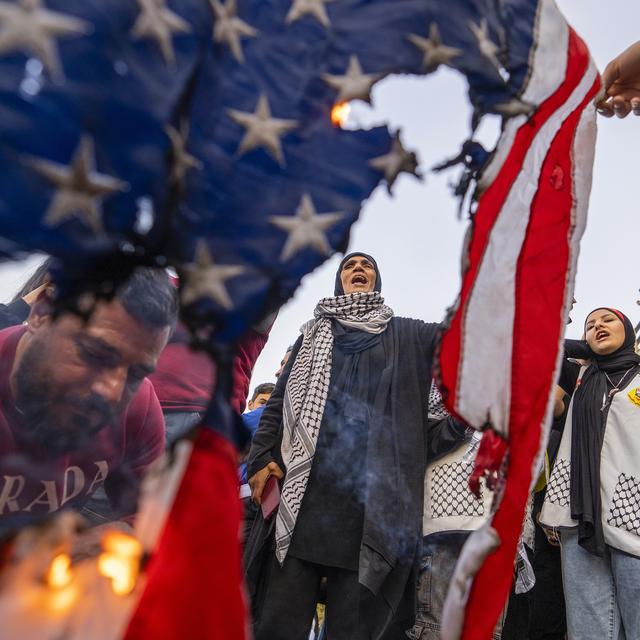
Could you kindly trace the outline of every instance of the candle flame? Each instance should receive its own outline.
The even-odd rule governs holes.
[[[348,102],[345,102],[334,105],[332,109],[331,114],[331,121],[334,126],[342,128],[345,124],[351,111],[351,107]]]
[[[46,576],[46,581],[49,586],[56,589],[60,589],[69,585],[72,579],[71,564],[71,557],[66,553],[59,553],[52,561]]]
[[[142,553],[141,543],[135,538],[118,531],[110,531],[103,537],[102,544],[104,551],[98,558],[98,569],[102,575],[111,579],[111,586],[116,595],[124,596],[132,592],[136,585]]]

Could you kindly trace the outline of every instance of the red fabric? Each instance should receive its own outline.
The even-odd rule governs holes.
[[[199,433],[186,471],[158,546],[147,567],[147,584],[124,636],[126,640],[245,640],[247,627],[246,610],[241,570],[240,535],[241,506],[238,495],[236,452],[226,440],[211,430],[203,428]]]
[[[269,333],[269,329],[264,333],[260,333],[253,329],[249,329],[238,342],[233,363],[233,388],[230,400],[231,407],[239,414],[243,413],[249,393],[250,382],[254,366],[268,339]]]
[[[217,372],[215,365],[207,354],[190,348],[185,329],[179,325],[174,336],[161,355],[156,370],[150,377],[164,412],[204,412],[207,408],[215,385]],[[230,402],[233,409],[238,413],[243,413],[246,404],[253,368],[268,339],[269,331],[263,333],[250,329],[242,337],[237,344],[233,362],[233,390]]]
[[[473,471],[469,479],[469,486],[471,491],[480,499],[480,482],[481,478],[485,478],[490,489],[495,489],[492,479],[499,473],[508,446],[506,441],[498,435],[492,429],[488,429],[483,434],[475,461]]]
[[[496,621],[503,607],[511,587],[515,554],[532,480],[533,462],[540,447],[541,427],[544,421],[549,396],[553,389],[556,358],[555,349],[540,349],[540,345],[559,344],[563,330],[561,312],[567,279],[558,277],[558,273],[566,273],[569,266],[568,241],[573,202],[572,165],[572,146],[576,128],[585,106],[594,98],[600,84],[598,79],[584,101],[563,124],[550,148],[542,169],[526,240],[520,256],[517,276],[509,434],[510,462],[505,481],[504,495],[492,523],[502,541],[499,549],[488,557],[474,581],[466,611],[462,639],[467,640],[483,640],[490,638]],[[571,31],[569,47],[568,82],[542,106],[531,122],[530,133],[527,127],[518,134],[525,137],[534,135],[553,110],[564,103],[585,72],[588,62],[588,52],[580,39]],[[496,182],[496,190],[504,194],[512,184],[512,177],[505,175]],[[520,140],[514,146],[515,150],[528,147],[528,141]],[[480,207],[496,206],[483,198]],[[541,309],[558,310],[558,314],[542,313]],[[557,233],[548,233],[556,224]],[[564,179],[560,182],[556,179],[561,173]]]
[[[0,517],[19,517],[22,512],[47,514],[56,511],[67,503],[82,503],[100,486],[108,475],[113,479],[113,472],[119,468],[123,473],[123,479],[140,478],[151,463],[163,453],[165,447],[164,422],[158,400],[150,382],[145,379],[117,424],[101,430],[88,445],[75,452],[55,456],[23,438],[19,414],[15,411],[9,381],[18,342],[27,329],[21,325],[0,331],[0,479]],[[118,486],[107,481],[107,492],[116,490]]]

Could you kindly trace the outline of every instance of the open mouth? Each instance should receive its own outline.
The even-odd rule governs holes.
[[[599,341],[608,337],[610,337],[609,336],[608,332],[602,330],[596,333],[596,341]]]
[[[367,278],[363,275],[358,274],[354,276],[353,275],[351,282],[351,283],[355,285],[356,284],[367,285]]]

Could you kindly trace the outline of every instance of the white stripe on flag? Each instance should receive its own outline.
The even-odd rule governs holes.
[[[533,199],[537,191],[540,173],[550,145],[565,119],[577,108],[593,85],[597,71],[591,62],[589,68],[570,97],[544,124],[529,148],[521,170],[492,229],[464,316],[461,362],[458,386],[456,411],[474,425],[481,425],[488,419],[498,433],[507,434],[510,409],[513,324],[515,313],[515,284],[518,258],[525,238]]]
[[[568,62],[567,54],[569,35],[569,27],[553,0],[544,0],[539,4],[538,14],[534,31],[536,35],[543,34],[536,44],[531,67],[532,71],[521,99],[529,104],[540,105],[556,92],[565,80]],[[518,130],[527,120],[527,116],[519,116],[507,120],[492,159],[478,184],[479,191],[483,192],[493,182],[503,166],[511,150]]]

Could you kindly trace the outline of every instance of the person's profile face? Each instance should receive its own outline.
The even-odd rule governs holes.
[[[100,303],[89,321],[85,323],[78,317],[66,314],[53,321],[48,317],[29,318],[31,336],[13,375],[16,405],[22,414],[27,431],[55,450],[70,450],[75,449],[104,427],[114,422],[122,413],[146,376],[154,370],[159,355],[166,344],[170,328],[156,329],[143,325],[131,316],[118,301]]]
[[[254,410],[262,406],[266,405],[271,395],[270,393],[260,393],[252,400],[248,403],[248,407],[250,410]]]
[[[291,353],[291,351],[287,351],[281,361],[278,369],[275,373],[275,377],[278,378],[281,376],[284,369],[290,357]]]
[[[623,323],[615,313],[606,309],[597,309],[589,315],[585,324],[585,337],[588,344],[592,351],[598,355],[608,355],[616,351],[623,345],[625,338],[625,328]]]
[[[357,292],[370,292],[374,290],[377,277],[376,271],[372,262],[367,257],[355,255],[350,258],[343,266],[340,275],[342,287],[345,294]]]

